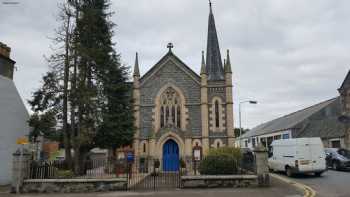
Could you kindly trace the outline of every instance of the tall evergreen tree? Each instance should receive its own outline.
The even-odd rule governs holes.
[[[60,31],[57,41],[60,41],[62,50],[54,54],[50,59],[53,64],[44,81],[43,87],[33,94],[33,100],[29,102],[33,107],[33,111],[47,112],[53,107],[63,134],[66,154],[70,155],[70,147],[74,148],[74,166],[70,166],[78,174],[83,172],[82,165],[88,152],[95,147],[110,149],[115,149],[123,145],[130,144],[132,140],[134,130],[133,125],[131,89],[127,82],[128,76],[128,67],[120,64],[120,56],[114,49],[112,40],[114,24],[110,20],[112,13],[108,11],[110,4],[108,0],[69,0],[64,5],[63,31]],[[40,116],[33,115],[32,119],[33,125],[42,122]]]

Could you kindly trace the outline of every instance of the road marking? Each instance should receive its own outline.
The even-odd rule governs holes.
[[[284,177],[281,176],[276,174],[270,173],[270,176],[276,178],[289,184],[293,185],[298,188],[304,191],[304,197],[315,197],[316,195],[316,191],[314,190],[310,187],[306,185],[295,181],[288,178]]]

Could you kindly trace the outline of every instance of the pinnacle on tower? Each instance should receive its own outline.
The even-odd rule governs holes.
[[[201,66],[201,70],[200,74],[207,74],[205,61],[204,56],[204,51],[202,51],[202,59]]]
[[[136,51],[136,56],[135,60],[134,71],[133,76],[138,76],[139,78],[140,74],[139,69],[138,57],[138,53]]]
[[[232,73],[231,65],[230,60],[229,50],[227,50],[227,54],[226,61],[224,65],[224,69],[225,73]]]

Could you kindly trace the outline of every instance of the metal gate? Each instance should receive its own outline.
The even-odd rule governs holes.
[[[131,190],[151,190],[155,191],[162,190],[167,190],[172,189],[181,188],[181,176],[180,172],[153,172],[151,173],[129,173],[128,180],[128,189]]]

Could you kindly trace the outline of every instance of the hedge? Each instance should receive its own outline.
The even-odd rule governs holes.
[[[222,175],[237,174],[238,172],[238,164],[239,164],[242,157],[242,155],[239,148],[225,147],[221,147],[223,148],[211,149],[210,150],[208,154],[201,162],[199,168],[199,172],[203,175]]]

